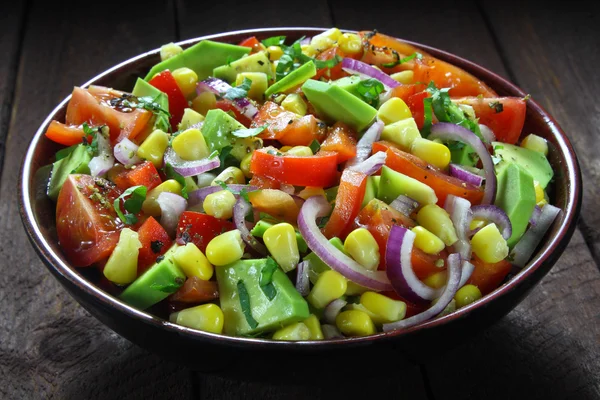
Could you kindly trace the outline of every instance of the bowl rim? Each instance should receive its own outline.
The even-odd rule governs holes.
[[[91,283],[60,258],[49,245],[48,239],[44,237],[35,219],[32,206],[29,201],[29,194],[31,189],[30,178],[35,171],[31,169],[34,152],[51,120],[63,109],[71,98],[69,93],[50,113],[41,124],[32,139],[22,160],[18,183],[19,210],[24,227],[34,248],[48,269],[101,302],[103,306],[160,329],[165,329],[190,338],[221,344],[240,346],[250,345],[261,348],[296,350],[307,350],[333,346],[337,348],[395,339],[423,330],[428,330],[467,317],[472,311],[505,296],[523,283],[558,250],[565,247],[573,234],[581,206],[581,174],[578,160],[574,149],[565,133],[554,118],[540,105],[534,100],[530,98],[527,106],[535,113],[541,115],[556,139],[557,150],[564,155],[567,187],[565,208],[562,212],[562,222],[555,236],[546,242],[530,262],[506,283],[480,299],[445,316],[430,320],[403,330],[378,333],[370,336],[316,341],[301,341],[293,342],[217,334],[201,331],[175,324],[129,305]],[[184,48],[203,40],[225,41],[229,38],[242,35],[252,36],[273,32],[288,32],[292,34],[302,32],[320,33],[331,28],[315,27],[271,27],[236,30],[201,36],[176,42]],[[475,70],[500,83],[518,96],[526,97],[526,93],[507,79],[482,66],[464,58],[440,49],[417,42],[399,38],[401,40],[429,52],[453,64],[458,61],[467,66],[471,73]],[[120,62],[90,79],[80,87],[86,87],[111,74],[142,59],[159,54],[161,48],[156,48]],[[344,32],[356,33],[358,31],[339,28]]]

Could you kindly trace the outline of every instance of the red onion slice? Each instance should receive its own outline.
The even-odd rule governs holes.
[[[496,193],[496,179],[493,162],[489,153],[486,147],[479,137],[469,130],[461,126],[450,123],[439,122],[433,125],[431,129],[431,133],[427,138],[431,140],[438,139],[445,141],[460,141],[472,147],[477,153],[481,160],[485,174],[485,186],[484,195],[481,204],[493,204]]]
[[[384,271],[371,271],[366,269],[361,265],[332,245],[329,241],[322,233],[316,223],[316,218],[325,216],[329,214],[331,210],[331,206],[323,196],[312,196],[306,200],[301,209],[298,218],[298,227],[308,246],[318,257],[330,267],[344,276],[348,279],[364,287],[377,291],[388,291],[393,289],[391,284]]]
[[[535,225],[530,226],[517,243],[509,254],[509,258],[513,259],[512,264],[522,269],[529,260],[545,234],[561,211],[560,209],[547,203],[541,210],[541,213]]]
[[[474,271],[475,267],[471,262],[467,261],[463,261],[461,269],[461,273],[460,282],[458,288],[460,288],[464,286],[467,282],[471,276]]]
[[[343,339],[344,337],[335,325],[327,324],[323,324],[321,327],[324,338],[324,339],[328,340],[337,339]]]
[[[210,77],[202,81],[198,82],[196,90],[198,94],[208,91],[220,96],[233,87],[221,79]],[[245,116],[250,119],[253,119],[258,112],[258,110],[250,100],[246,98],[242,98],[240,99],[236,99],[232,101],[233,105]]]
[[[463,260],[471,260],[471,245],[469,239],[470,225],[473,217],[473,213],[471,209],[471,203],[465,199],[451,194],[446,197],[444,208],[449,214],[455,228],[458,239],[459,240],[453,244],[454,248],[461,256]]]
[[[541,214],[541,208],[537,205],[536,205],[529,220],[529,224],[533,226],[536,225],[537,221],[538,221]]]
[[[391,323],[385,324],[382,327],[384,332],[388,332],[400,329],[404,329],[424,322],[434,317],[442,312],[454,297],[461,281],[460,255],[457,252],[449,255],[447,260],[448,268],[448,280],[443,292],[435,304],[425,311],[406,319]]]
[[[170,237],[174,237],[180,215],[184,212],[187,206],[187,201],[182,196],[169,192],[163,192],[158,196],[157,201],[161,210],[161,216],[160,223],[167,232]]]
[[[114,156],[118,162],[126,166],[130,166],[141,162],[141,159],[137,155],[137,150],[140,147],[127,138],[125,138],[115,145],[114,150]]]
[[[488,126],[481,124],[479,124],[479,126],[480,132],[483,138],[483,142],[488,146],[490,146],[492,142],[496,140],[495,134],[493,132]]]
[[[364,161],[371,155],[373,143],[379,140],[384,127],[384,123],[378,119],[368,128],[359,140],[356,148],[357,152],[355,157],[347,161],[346,167],[351,167],[360,163]]]
[[[377,69],[370,65],[361,61],[350,58],[344,58],[342,61],[342,69],[347,72],[351,74],[358,74],[364,79],[374,78],[380,81],[384,86],[388,90],[392,88],[396,87],[401,84],[392,78],[387,74],[381,70]]]
[[[389,205],[396,210],[401,213],[407,216],[411,215],[413,211],[419,207],[419,202],[407,196],[403,195],[399,195],[397,198],[392,201]]]
[[[478,187],[482,185],[483,181],[483,177],[477,174],[466,169],[462,166],[458,164],[450,163],[449,168],[450,175],[451,175],[461,180],[471,184]]]
[[[310,291],[310,284],[309,275],[310,265],[309,261],[301,261],[297,266],[296,289],[300,294],[301,296],[305,297],[309,295]]]
[[[380,151],[365,160],[348,168],[355,171],[363,173],[369,176],[380,170],[384,164],[387,157],[387,153]]]
[[[413,270],[411,259],[414,241],[416,236],[414,232],[398,225],[393,225],[388,238],[386,250],[386,273],[395,291],[406,300],[418,303],[428,300],[432,300],[439,295],[439,291],[428,286],[418,279]]]
[[[200,160],[188,161],[181,159],[175,152],[171,146],[165,151],[164,158],[164,164],[171,164],[174,170],[184,177],[197,175],[214,169],[220,167],[220,161],[218,157],[210,158],[205,158]]]
[[[336,324],[336,318],[344,306],[348,305],[346,301],[340,298],[334,300],[327,305],[323,311],[323,319],[326,323],[334,325]]]
[[[95,177],[105,175],[108,171],[114,164],[115,160],[111,152],[111,148],[108,137],[108,134],[105,134],[106,131],[103,129],[96,134],[98,146],[98,155],[92,158],[89,163],[88,166],[90,170],[90,174]]]
[[[473,217],[474,218],[491,222],[495,223],[499,229],[504,239],[507,240],[511,237],[512,233],[512,225],[506,213],[501,208],[494,205],[478,205],[472,207]]]
[[[233,210],[233,217],[236,228],[241,231],[241,236],[245,243],[246,243],[257,252],[262,255],[266,255],[267,251],[266,247],[255,238],[250,232],[246,224],[245,218],[252,210],[251,204],[246,201],[242,196],[239,196]]]
[[[205,199],[208,195],[219,191],[224,189],[219,185],[209,185],[211,186],[206,186],[191,192],[188,195],[188,200],[190,207],[192,207],[203,203]],[[252,191],[257,190],[256,186],[237,184],[228,184],[227,188],[235,194],[239,194],[244,189],[248,192]]]

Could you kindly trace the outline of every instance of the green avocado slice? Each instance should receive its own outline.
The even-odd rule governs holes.
[[[541,153],[522,147],[501,142],[492,142],[495,156],[504,161],[497,165],[497,170],[503,162],[517,164],[530,174],[540,185],[544,190],[552,178],[554,174],[553,170],[545,155]]]
[[[298,85],[315,76],[317,72],[316,67],[313,61],[309,61],[287,75],[269,87],[265,92],[266,98],[272,94],[282,92],[293,87]]]

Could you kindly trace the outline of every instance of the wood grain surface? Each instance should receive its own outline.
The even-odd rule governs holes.
[[[0,398],[119,399],[131,398],[256,399],[375,398],[424,399],[595,399],[600,398],[600,274],[589,247],[597,256],[600,222],[598,185],[600,172],[598,134],[600,109],[594,95],[600,88],[596,70],[600,62],[599,10],[572,2],[562,10],[540,10],[524,1],[507,10],[494,2],[442,1],[412,4],[383,0],[358,8],[342,0],[293,2],[259,1],[249,2],[147,1],[143,3],[110,1],[89,5],[81,1],[68,6],[40,1],[12,2],[0,18],[0,45],[4,55],[0,67],[0,158],[2,169],[0,188],[1,277],[0,282]],[[372,29],[454,52],[515,81],[544,105],[567,131],[577,150],[584,173],[584,208],[579,229],[555,267],[516,309],[488,330],[433,361],[391,378],[361,380],[360,368],[377,368],[377,364],[350,367],[347,382],[328,382],[324,370],[316,381],[293,385],[246,383],[198,373],[165,361],[118,336],[87,313],[54,280],[33,251],[22,228],[17,206],[16,187],[21,160],[33,133],[51,109],[77,85],[119,61],[169,42],[222,31],[269,26],[334,26],[347,29]],[[324,361],[315,359],[316,370]]]

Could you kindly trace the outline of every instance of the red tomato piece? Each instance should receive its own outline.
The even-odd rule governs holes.
[[[170,123],[174,131],[179,123],[180,123],[185,109],[189,106],[187,101],[172,74],[168,69],[155,75],[148,83],[160,90],[167,95],[169,103],[169,113],[171,114]]]
[[[252,49],[250,54],[258,52],[265,49],[264,45],[255,37],[257,36],[252,36],[245,39],[238,44],[239,46],[248,47]]]
[[[323,68],[317,69],[317,73],[312,79],[317,80],[324,76],[327,79],[335,80],[351,75],[342,69],[342,65],[341,61],[334,66],[330,68]],[[344,52],[338,47],[333,47],[322,52],[314,58],[318,60],[325,61],[330,60],[337,56],[341,59],[345,57]]]
[[[114,183],[123,191],[130,187],[135,186],[142,185],[146,187],[148,192],[163,182],[155,166],[150,161],[145,161],[140,164],[134,166],[130,169],[124,169],[113,178]]]
[[[137,231],[139,240],[143,246],[139,249],[138,262],[138,275],[144,272],[155,262],[157,258],[165,253],[172,246],[172,241],[163,227],[151,215],[143,223]]]
[[[176,242],[181,245],[191,242],[195,244],[200,250],[204,252],[210,240],[224,232],[235,229],[235,225],[231,221],[219,219],[203,213],[192,211],[185,211],[181,214],[176,231]]]
[[[353,223],[360,210],[366,188],[367,178],[366,174],[348,169],[345,169],[342,174],[335,202],[335,206],[327,223],[324,228],[323,233],[326,237],[331,238],[337,236],[344,240],[353,228]]]
[[[168,303],[170,312],[178,311],[182,309],[189,308],[190,306],[205,303],[217,299],[219,296],[218,286],[217,282],[212,280],[206,281],[196,277],[189,277],[179,290],[168,297]]]
[[[235,107],[231,101],[226,99],[221,99],[216,102],[215,107],[220,109],[226,112],[232,112],[234,115],[236,120],[247,128],[251,126],[252,120],[244,115],[241,111]]]
[[[357,145],[356,132],[351,128],[342,122],[336,122],[332,127],[328,129],[329,133],[328,135],[321,145],[321,150],[335,152],[337,153],[337,163],[340,164],[356,156],[356,143]]]
[[[82,126],[67,125],[59,122],[53,119],[50,123],[45,133],[46,137],[55,142],[66,146],[70,146],[82,143],[83,138],[85,135]]]
[[[482,260],[473,254],[472,262],[475,268],[470,278],[467,283],[472,284],[478,287],[483,295],[486,295],[496,289],[512,269],[511,263],[505,260],[503,260],[497,263],[487,263]]]
[[[259,189],[280,189],[281,184],[278,180],[272,179],[268,177],[254,174],[250,180],[249,185],[257,187]]]
[[[422,129],[424,122],[424,105],[423,100],[431,95],[427,91],[422,91],[409,95],[406,101],[407,105],[411,111],[412,116],[419,129]]]

